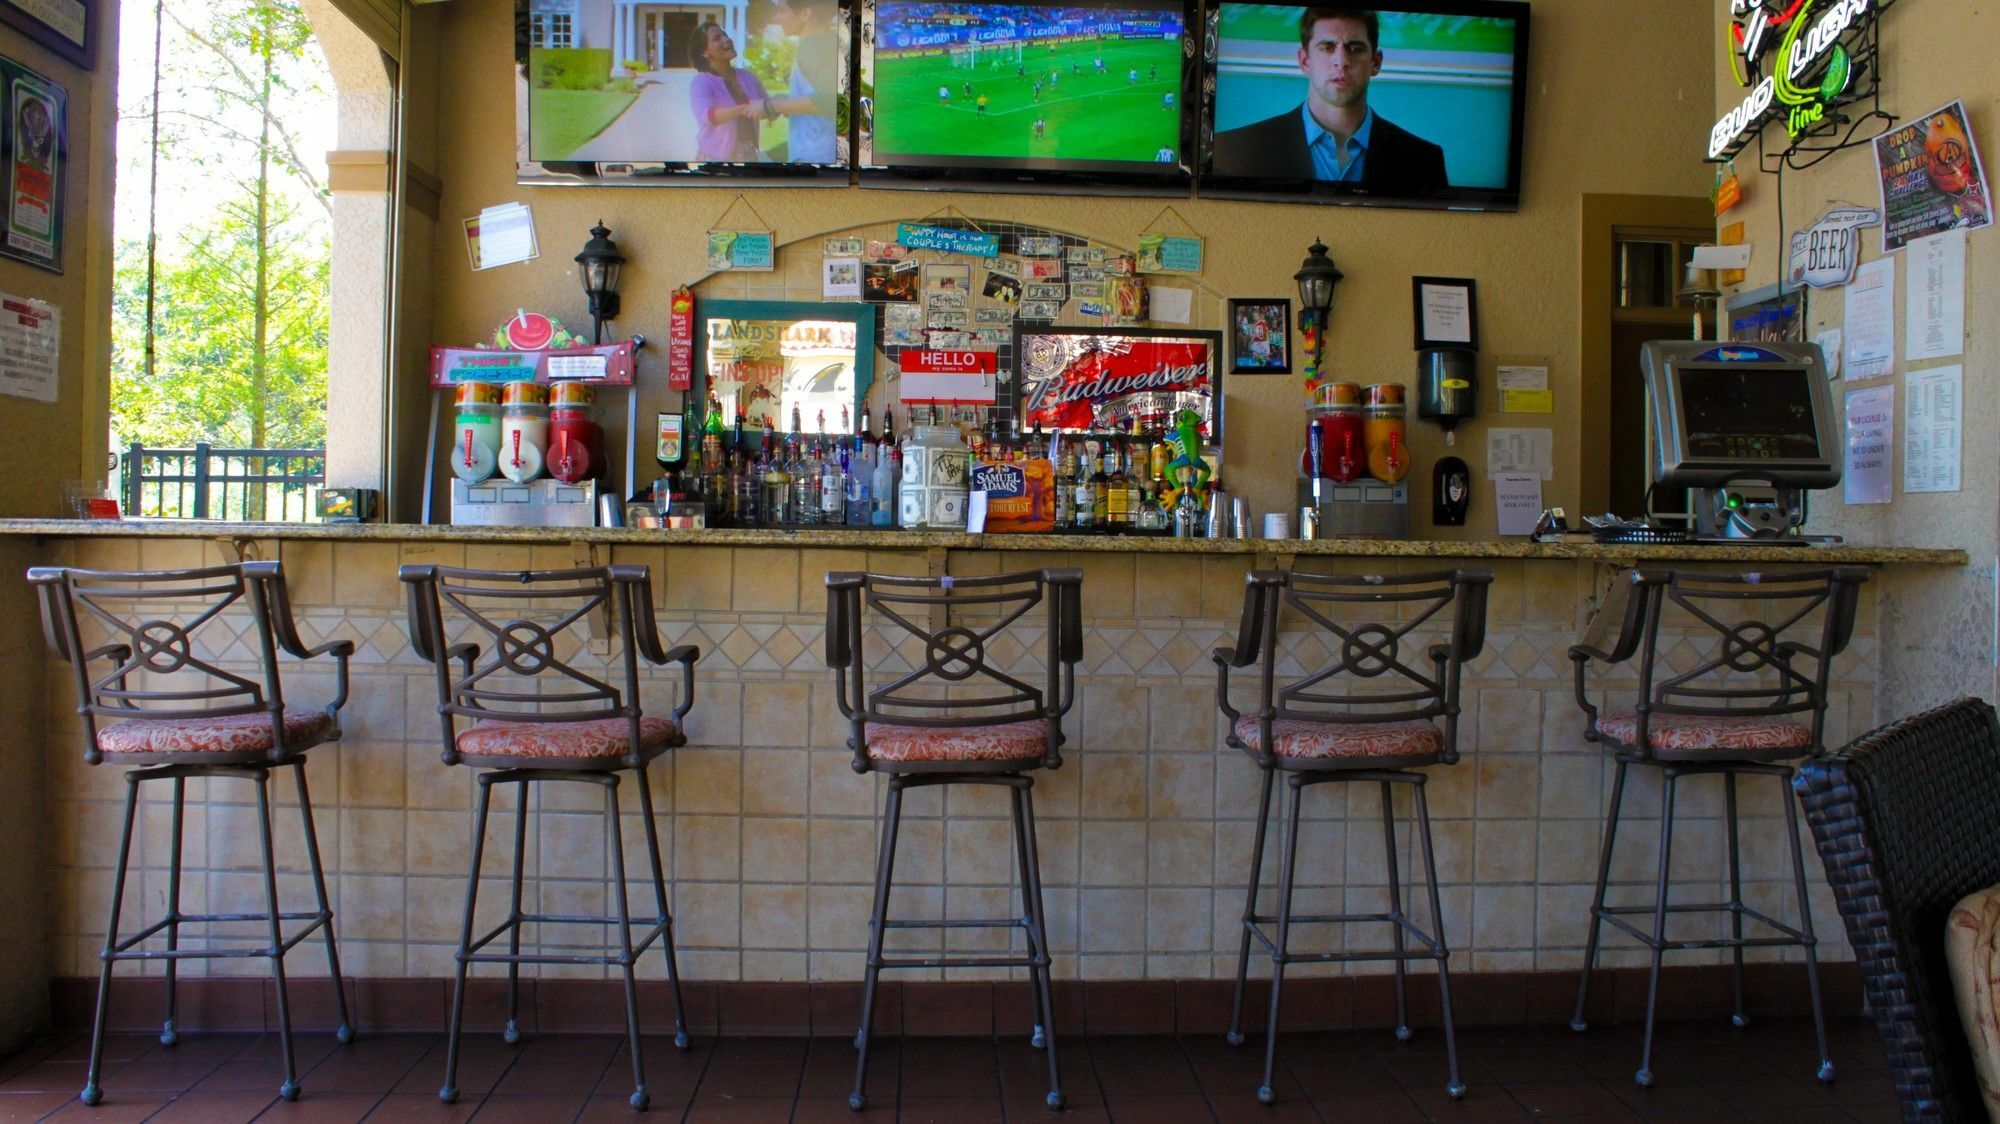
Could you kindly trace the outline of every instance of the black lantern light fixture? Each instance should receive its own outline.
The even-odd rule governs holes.
[[[573,260],[580,266],[580,279],[588,299],[589,312],[593,320],[593,342],[601,344],[603,321],[616,319],[620,309],[619,295],[617,291],[620,270],[626,259],[609,236],[610,232],[600,221],[590,229],[591,238]]]
[[[1335,288],[1344,276],[1328,255],[1328,248],[1316,237],[1299,271],[1294,275],[1301,301],[1300,329],[1303,337],[1306,378],[1309,384],[1316,382],[1324,347],[1324,338]]]

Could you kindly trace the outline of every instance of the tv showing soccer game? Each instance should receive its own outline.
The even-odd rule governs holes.
[[[790,178],[824,176],[845,184],[849,159],[846,87],[851,19],[840,0],[705,0],[699,3],[630,3],[625,0],[516,0],[517,153],[521,183],[680,175]]]
[[[859,131],[860,167],[868,173],[921,181],[944,179],[956,185],[1073,184],[1186,189],[1191,171],[1185,152],[1192,133],[1191,7],[1180,0],[1104,0],[1096,4],[932,2],[928,0],[878,0],[862,22]]]
[[[1389,7],[1221,2],[1210,7],[1202,74],[1211,92],[1202,134],[1197,186],[1201,195],[1481,209],[1514,209],[1519,203],[1530,5],[1512,0],[1403,0]]]

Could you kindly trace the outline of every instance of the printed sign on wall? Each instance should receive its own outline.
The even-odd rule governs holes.
[[[1790,282],[1820,288],[1845,286],[1851,282],[1859,260],[1860,242],[1859,229],[1881,225],[1881,213],[1873,209],[1857,207],[1837,207],[1830,210],[1810,228],[1791,234],[1788,275]]]

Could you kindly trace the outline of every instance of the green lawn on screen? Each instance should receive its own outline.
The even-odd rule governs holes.
[[[982,46],[977,66],[953,66],[950,55],[878,55],[876,67],[876,152],[885,154],[962,155],[1015,158],[1152,162],[1163,146],[1179,155],[1180,39],[1107,40],[1024,46],[1020,63],[1027,73],[1018,78],[1012,47]],[[1047,122],[1042,140],[1034,139],[1032,125],[1039,116]],[[950,103],[941,105],[937,95],[940,85],[950,88]],[[985,114],[976,112],[977,97],[983,94],[990,100]],[[1032,88],[1037,77],[1044,83],[1038,103]],[[1096,73],[1094,61],[1103,58],[1105,73]],[[1168,109],[1162,99],[1174,93],[1175,105]],[[1054,85],[1048,82],[1052,70],[1060,75]],[[1136,68],[1136,84],[1128,76]]]
[[[531,94],[532,158],[537,161],[561,160],[608,127],[637,98],[635,93],[549,89],[535,89]]]

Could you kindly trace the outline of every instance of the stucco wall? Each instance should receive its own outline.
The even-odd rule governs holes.
[[[1477,278],[1485,372],[1499,355],[1547,356],[1556,393],[1556,475],[1547,502],[1574,505],[1581,472],[1574,422],[1579,378],[1577,228],[1581,193],[1705,194],[1709,175],[1699,161],[1710,101],[1709,13],[1699,2],[1606,4],[1585,0],[1540,0],[1535,4],[1523,206],[1519,214],[1493,215],[1177,200],[1173,203],[1208,240],[1204,286],[1224,296],[1297,296],[1292,276],[1314,236],[1323,237],[1347,279],[1336,294],[1329,354],[1340,377],[1360,382],[1414,381],[1409,278],[1421,274]],[[588,326],[572,258],[600,217],[628,255],[620,331],[665,340],[667,293],[704,274],[705,232],[731,202],[734,190],[518,187],[514,184],[510,0],[456,0],[441,11],[439,68],[438,143],[445,190],[434,255],[434,343],[470,344],[518,307],[543,310]],[[763,190],[744,193],[783,243],[867,223],[922,216],[949,205],[978,217],[1011,218],[1129,246],[1161,209],[1161,199],[923,193],[848,188]],[[1289,506],[1302,423],[1298,380],[1290,375],[1235,379],[1227,389],[1228,477],[1258,512]],[[513,199],[533,206],[543,257],[532,263],[471,274],[458,219]],[[1429,469],[1446,451],[1440,430],[1412,421],[1414,533],[1420,537],[1492,537],[1491,495],[1477,487],[1469,526],[1456,531],[1429,526]],[[1489,377],[1478,421],[1459,429],[1456,454],[1481,465],[1486,426],[1533,424],[1536,418],[1498,415]],[[661,382],[660,351],[641,361],[641,382]],[[677,400],[660,391],[642,402],[641,418]],[[1621,97],[1606,96],[1613,72]]]
[[[1911,364],[1904,358],[1903,321],[1910,273],[1907,261],[1897,262],[1896,370],[1890,378],[1836,382],[1836,397],[1858,387],[1896,385],[1895,493],[1889,505],[1847,506],[1838,490],[1814,495],[1813,529],[1868,543],[1964,547],[1974,560],[1968,569],[1884,576],[1884,629],[1881,714],[1895,717],[1959,695],[1994,693],[1995,552],[2000,543],[2000,432],[1993,424],[2000,398],[1993,372],[2000,366],[2000,337],[1992,325],[1993,279],[2000,274],[2000,233],[1990,228],[1968,235],[1966,256],[1966,333],[1964,357]],[[1894,7],[1881,17],[1884,109],[1907,121],[1955,99],[1963,99],[1976,141],[1984,146],[1990,179],[2000,92],[1987,52],[1967,37],[1980,6],[1958,0],[1928,0]],[[1774,285],[1783,271],[1788,232],[1805,228],[1836,203],[1879,207],[1879,179],[1872,146],[1841,152],[1808,170],[1769,175],[1758,172],[1754,146],[1738,163],[1746,198],[1721,221],[1743,221],[1754,250],[1746,282],[1734,291]],[[1907,495],[1901,488],[1904,371],[1963,363],[1962,491]],[[1808,303],[1808,334],[1845,326],[1845,293],[1836,289],[1812,291]],[[1717,38],[1709,49],[1716,59],[1716,117],[1743,100]],[[1864,231],[1862,262],[1881,257],[1880,230]],[[1783,127],[1773,126],[1765,137],[1775,153],[1784,141]]]

